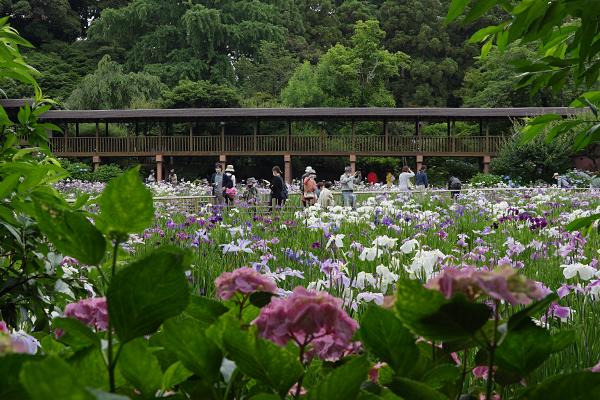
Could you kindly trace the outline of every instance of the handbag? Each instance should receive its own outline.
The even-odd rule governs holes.
[[[310,192],[308,192],[304,194],[304,198],[307,199],[313,199],[315,198],[314,193]]]
[[[232,199],[234,198],[236,193],[236,189],[234,188],[227,188],[225,192],[227,196],[228,197]]]
[[[407,184],[408,189],[412,189],[410,190],[414,189],[414,186],[410,180],[409,181],[408,179]]]

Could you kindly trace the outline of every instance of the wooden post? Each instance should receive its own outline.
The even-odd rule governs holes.
[[[419,121],[418,126],[418,135],[419,151],[423,151],[423,147],[422,130],[423,122],[421,121]]]
[[[289,117],[287,120],[287,141],[286,146],[287,152],[290,152],[291,150],[290,141],[291,143],[291,120]]]
[[[489,119],[490,118],[486,119],[486,152],[488,153],[490,152],[489,143]],[[489,168],[489,162],[488,164],[488,170]],[[485,165],[485,160],[484,163]]]
[[[257,139],[258,133],[259,120],[257,117],[254,122],[254,126],[253,139],[254,143],[253,144],[253,148],[254,152],[257,152],[257,143],[258,137]]]
[[[225,152],[225,122],[221,122],[221,149],[224,154]]]
[[[76,129],[76,137],[79,137],[79,123],[77,122],[75,123]]]
[[[417,172],[420,171],[421,168],[423,163],[423,156],[421,155],[417,155],[416,158],[416,170]]]
[[[163,179],[163,156],[161,155],[156,155],[157,171],[157,182],[161,182]]]
[[[350,155],[350,167],[352,168],[353,172],[356,172],[356,155]]]
[[[93,161],[94,171],[98,169],[100,164],[101,159],[100,158],[99,156],[93,156]]]
[[[285,154],[284,157],[284,173],[285,181],[289,184],[293,183],[292,182],[292,170],[291,155],[289,154]]]
[[[99,122],[96,122],[96,153],[99,153]]]
[[[189,150],[190,152],[193,151],[193,125],[191,121],[189,124]]]
[[[455,120],[453,120],[452,123],[452,150],[453,154],[456,150],[455,142],[455,132],[456,134]]]
[[[451,148],[451,130],[450,123],[450,119],[448,116],[447,121],[447,141],[446,149],[444,150],[449,151]]]
[[[109,129],[108,120],[106,120],[105,123],[105,137],[109,138]]]
[[[353,118],[352,123],[352,147],[351,151],[356,151],[355,136],[355,121]]]
[[[485,174],[489,174],[489,170],[491,158],[489,155],[487,155],[483,157],[483,163],[484,169],[483,173]]]
[[[319,130],[319,151],[322,152],[323,150],[323,138],[322,134],[323,126],[323,122],[321,121],[318,122]]]
[[[388,152],[388,139],[389,139],[388,135],[389,131],[388,126],[388,120],[386,117],[384,120],[384,126],[385,144],[385,152]]]
[[[130,123],[126,123],[127,133],[127,152],[130,152],[130,138],[131,128]]]
[[[162,152],[162,128],[160,122],[157,123],[158,127],[158,151],[161,152]],[[162,164],[162,156],[161,158],[161,166]],[[159,179],[158,181],[160,181]]]
[[[67,152],[68,152],[68,123],[65,124],[64,137],[64,151]]]

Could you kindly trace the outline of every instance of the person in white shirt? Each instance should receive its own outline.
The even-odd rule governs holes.
[[[345,172],[340,178],[341,188],[344,207],[350,206],[353,208],[355,207],[356,197],[353,192],[354,186],[355,184],[359,184],[361,181],[361,171],[354,172],[351,166],[345,167]]]
[[[414,177],[415,175],[408,166],[404,166],[400,175],[399,176],[399,190],[402,191],[408,191],[409,189],[409,182],[410,178]]]
[[[330,189],[332,185],[333,184],[329,181],[328,181],[324,183],[324,187],[321,192],[317,201],[317,202],[323,209],[327,209],[327,207],[336,205],[335,204],[335,203],[333,195]]]

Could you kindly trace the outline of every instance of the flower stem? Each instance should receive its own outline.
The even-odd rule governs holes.
[[[107,367],[109,376],[109,380],[110,392],[114,393],[116,389],[115,384],[115,378],[114,374],[117,360],[121,350],[122,346],[119,347],[117,354],[117,356],[113,359],[112,327],[110,315],[109,314],[108,329],[107,333],[108,337],[108,363]],[[116,268],[117,258],[117,253],[119,242],[115,241],[113,252],[113,261],[111,271],[111,279],[114,277]]]
[[[489,353],[489,357],[487,377],[487,382],[486,399],[489,400],[491,399],[492,390],[493,386],[493,379],[494,355],[497,344],[498,327],[499,315],[499,310],[500,302],[497,300],[495,300],[494,319],[494,327],[493,340],[488,349]]]

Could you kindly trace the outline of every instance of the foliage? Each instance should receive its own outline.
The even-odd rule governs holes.
[[[179,81],[179,86],[174,87],[172,91],[165,91],[162,95],[164,100],[160,104],[164,108],[235,108],[241,106],[241,98],[235,90],[225,85],[219,85],[204,81],[193,82],[188,80]]]
[[[492,174],[486,174],[478,173],[469,180],[469,184],[473,187],[480,187],[487,188],[498,187],[496,186],[504,181],[500,176]]]
[[[313,73],[309,64],[305,63],[298,69],[281,95],[282,101],[287,107],[313,107],[318,106],[333,107],[359,107],[394,106],[394,101],[390,93],[385,86],[386,81],[391,77],[396,76],[401,68],[407,68],[408,57],[402,52],[391,53],[381,47],[380,42],[386,33],[380,29],[377,21],[359,21],[355,26],[355,33],[352,39],[355,47],[347,47],[339,44],[330,49],[320,60]]]
[[[96,71],[91,75],[87,75],[77,86],[65,104],[71,109],[96,109],[100,110],[111,109],[126,109],[135,107],[136,103],[143,103],[147,101],[153,101],[159,98],[160,94],[165,87],[158,78],[146,73],[124,73],[121,65],[111,60],[110,56],[106,55],[99,63]]]
[[[573,139],[576,134],[562,136],[559,140],[547,144],[544,137],[539,136],[521,146],[524,134],[522,130],[524,124],[518,121],[513,121],[513,135],[502,145],[498,157],[493,160],[493,171],[497,174],[508,174],[515,180],[518,176],[526,182],[534,182],[539,179],[550,180],[554,172],[560,173],[571,168],[573,163],[571,157]],[[547,126],[547,133],[552,129],[554,124]]]
[[[172,87],[182,80],[188,79],[192,81],[207,80],[216,83],[233,82],[234,74],[231,57],[238,60],[243,55],[250,56],[256,54],[261,40],[267,40],[282,43],[284,28],[278,25],[280,20],[277,8],[274,3],[257,1],[237,3],[232,1],[205,4],[183,3],[173,0],[134,0],[125,7],[118,9],[105,9],[89,30],[91,37],[103,38],[127,50],[127,58],[126,69],[146,72],[159,77],[165,83]]]
[[[449,178],[452,176],[456,177],[465,183],[475,175],[478,173],[478,167],[475,160],[466,158],[455,159],[451,159],[440,157],[434,157],[430,158],[425,158],[424,163],[428,168],[427,172],[428,178],[428,182],[432,185],[439,187],[445,187]]]
[[[59,159],[60,164],[69,174],[72,179],[91,182],[102,182],[107,183],[132,168],[127,168],[123,169],[115,164],[108,164],[100,165],[95,171],[90,165],[79,162],[72,162],[67,159]]]
[[[480,136],[480,129],[479,124],[471,124],[459,121],[455,122],[455,136]],[[448,136],[448,128],[447,123],[437,123],[439,124],[424,125],[422,129],[423,135],[438,136]]]

